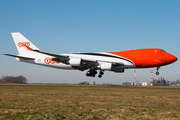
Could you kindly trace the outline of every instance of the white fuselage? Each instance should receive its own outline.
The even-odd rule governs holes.
[[[99,54],[103,56],[95,55],[91,55],[79,53],[75,53],[77,54],[60,54],[63,55],[69,56],[69,58],[77,58],[86,59],[94,61],[97,61],[98,64],[107,63],[117,63],[124,64],[123,66],[119,66],[115,68],[118,69],[122,69],[135,68],[135,65],[133,63],[123,59],[117,57],[117,59],[116,56],[117,55],[112,55],[114,56],[116,57],[113,57],[106,56],[110,54],[108,53],[96,53],[94,54]],[[51,56],[40,54],[34,59],[36,60],[27,60],[19,58],[16,58],[17,61],[25,62],[39,65],[50,67],[61,69],[65,69],[70,70],[75,69],[70,65],[62,63],[58,63],[51,60],[50,59],[54,58]],[[48,60],[46,59],[49,58]]]

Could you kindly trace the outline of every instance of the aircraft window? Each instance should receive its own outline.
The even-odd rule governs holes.
[[[160,50],[160,52],[165,52],[165,50]]]

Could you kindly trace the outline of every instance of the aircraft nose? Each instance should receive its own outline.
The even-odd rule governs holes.
[[[166,59],[167,63],[172,63],[178,60],[179,59],[175,56],[170,54],[166,56]]]

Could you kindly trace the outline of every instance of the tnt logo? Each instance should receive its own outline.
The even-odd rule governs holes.
[[[30,42],[20,42],[17,44],[19,48],[20,47],[21,47],[25,45],[26,46],[30,46]]]
[[[44,60],[45,63],[48,64],[55,64],[55,63],[59,64],[61,62],[58,62],[51,60],[55,57],[48,58],[50,57],[46,57]]]

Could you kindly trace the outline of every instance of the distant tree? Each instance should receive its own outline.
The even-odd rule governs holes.
[[[22,76],[13,77],[15,76],[3,76],[1,79],[0,77],[0,82],[3,83],[27,83],[27,79],[25,77],[21,75]]]
[[[85,81],[83,82],[79,82],[79,84],[84,84],[89,85],[90,83]]]
[[[160,78],[157,80],[154,79],[153,82],[153,86],[168,86],[169,84],[169,82],[165,81],[166,80],[162,77],[163,78]]]
[[[26,83],[27,81],[27,79],[23,76],[22,75],[17,77],[16,76],[17,82],[18,83]]]
[[[176,84],[179,84],[179,80],[176,80]]]
[[[131,85],[131,83],[129,82],[124,82],[121,84],[126,85]]]

